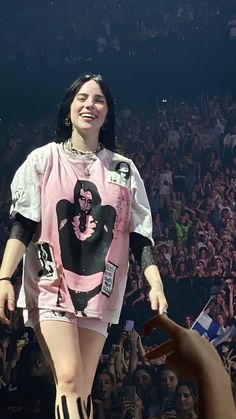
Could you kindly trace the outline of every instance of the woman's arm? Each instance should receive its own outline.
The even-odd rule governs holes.
[[[166,310],[168,305],[164,294],[163,284],[161,279],[159,270],[157,266],[155,265],[150,265],[144,270],[144,274],[151,288],[149,295],[152,310],[158,310],[159,314],[163,314]]]
[[[15,213],[11,230],[10,237],[7,242],[4,253],[1,267],[0,272],[0,320],[4,323],[9,325],[10,321],[9,320],[4,313],[5,303],[7,303],[7,307],[10,311],[14,311],[15,306],[14,293],[14,289],[10,281],[12,276],[13,275],[27,248],[33,236],[37,226],[37,222],[34,221],[23,216],[19,213]]]
[[[0,272],[0,320],[5,324],[10,325],[10,320],[6,317],[5,308],[5,304],[7,304],[7,308],[12,312],[15,308],[15,294],[13,286],[10,281],[12,276],[14,273],[25,252],[26,248],[24,243],[17,239],[10,238],[7,242],[4,253],[1,267]]]
[[[4,253],[1,267],[0,272],[0,281],[4,278],[11,278],[15,271],[25,252],[26,248],[25,244],[20,241],[19,239],[11,238],[7,241],[7,242]]]
[[[145,277],[147,280],[151,288],[149,295],[151,306],[153,310],[159,310],[160,315],[166,310],[167,306],[167,302],[164,293],[163,285],[160,274],[159,270],[156,264],[156,258],[155,249],[152,245],[151,241],[147,238],[137,233],[130,233],[130,246],[135,258],[142,269]]]

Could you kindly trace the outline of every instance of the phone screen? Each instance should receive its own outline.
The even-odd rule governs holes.
[[[126,320],[126,322],[124,328],[125,331],[132,331],[134,328],[134,320]]]
[[[132,385],[128,385],[130,386],[125,387],[124,392],[124,398],[125,400],[134,402],[136,398],[136,386]]]

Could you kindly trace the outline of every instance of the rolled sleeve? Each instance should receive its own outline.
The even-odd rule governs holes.
[[[34,221],[39,222],[41,218],[41,179],[44,168],[45,161],[37,155],[36,150],[30,154],[24,162],[19,168],[16,172],[11,185],[12,203],[10,209],[10,214],[13,219],[17,212],[29,219]]]

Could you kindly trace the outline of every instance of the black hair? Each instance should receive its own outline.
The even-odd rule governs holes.
[[[78,180],[75,186],[74,191],[74,201],[77,202],[79,198],[81,189],[82,189],[87,192],[88,190],[91,194],[93,199],[93,205],[96,206],[101,204],[101,199],[96,186],[95,184],[89,181],[83,180]]]
[[[100,371],[99,369],[96,375],[96,380],[94,381],[98,380],[98,377],[102,374],[106,374],[110,378],[112,385],[115,385],[115,379],[113,374],[107,369],[102,369],[101,367]]]
[[[133,382],[133,384],[137,384],[137,374],[139,371],[143,371],[150,375],[152,382],[155,382],[155,372],[151,366],[147,365],[140,365],[136,367],[136,368],[133,372],[132,376]]]
[[[193,381],[189,380],[182,379],[177,385],[175,392],[175,404],[177,401],[177,392],[178,388],[182,386],[186,386],[188,388],[192,398],[194,402],[194,408],[196,412],[197,406],[197,389],[195,384]]]
[[[116,151],[117,147],[116,148],[115,126],[116,126],[115,107],[113,98],[110,89],[104,80],[102,75],[98,74],[85,74],[75,80],[67,90],[65,94],[59,107],[57,119],[56,136],[56,142],[64,142],[71,137],[72,131],[72,126],[71,122],[69,118],[71,103],[73,102],[74,98],[77,93],[86,82],[93,80],[98,84],[106,100],[108,109],[106,120],[103,127],[100,129],[99,138],[99,142],[103,144],[106,148],[112,151]]]

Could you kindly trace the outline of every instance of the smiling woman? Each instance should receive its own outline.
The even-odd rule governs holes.
[[[95,123],[94,129],[97,128],[99,141],[103,146],[112,151],[116,151],[115,130],[115,113],[114,102],[110,90],[104,81],[101,75],[85,75],[76,80],[69,88],[66,92],[58,113],[57,136],[57,142],[64,141],[74,135],[73,144],[84,151],[89,149],[84,137],[86,133],[83,129],[89,128],[89,124],[82,126],[83,122],[91,122],[93,119]]]
[[[176,405],[176,410],[177,416],[175,416],[179,419],[197,419],[196,406],[197,401],[196,390],[192,381],[184,381],[179,383],[176,389],[175,395]]]
[[[69,116],[73,128],[71,141],[72,141],[73,146],[82,151],[88,151],[92,150],[95,151],[97,146],[97,140],[101,127],[104,125],[108,109],[105,96],[102,93],[99,85],[94,80],[90,80],[84,84],[76,95],[71,104],[70,114]]]
[[[167,305],[159,272],[155,262],[152,234],[152,219],[149,205],[143,182],[133,161],[115,152],[115,120],[114,103],[110,90],[100,75],[85,75],[76,80],[66,92],[58,112],[57,140],[33,151],[15,174],[11,187],[12,191],[11,215],[13,219],[13,228],[7,244],[0,272],[0,321],[9,323],[4,310],[6,301],[10,310],[14,310],[14,292],[10,279],[23,255],[25,260],[22,285],[17,306],[22,307],[26,325],[33,327],[43,351],[50,363],[54,376],[57,390],[55,411],[57,419],[93,419],[91,391],[97,365],[108,333],[109,325],[119,321],[126,285],[129,260],[129,244],[151,287],[149,295],[152,309],[164,314]]]

